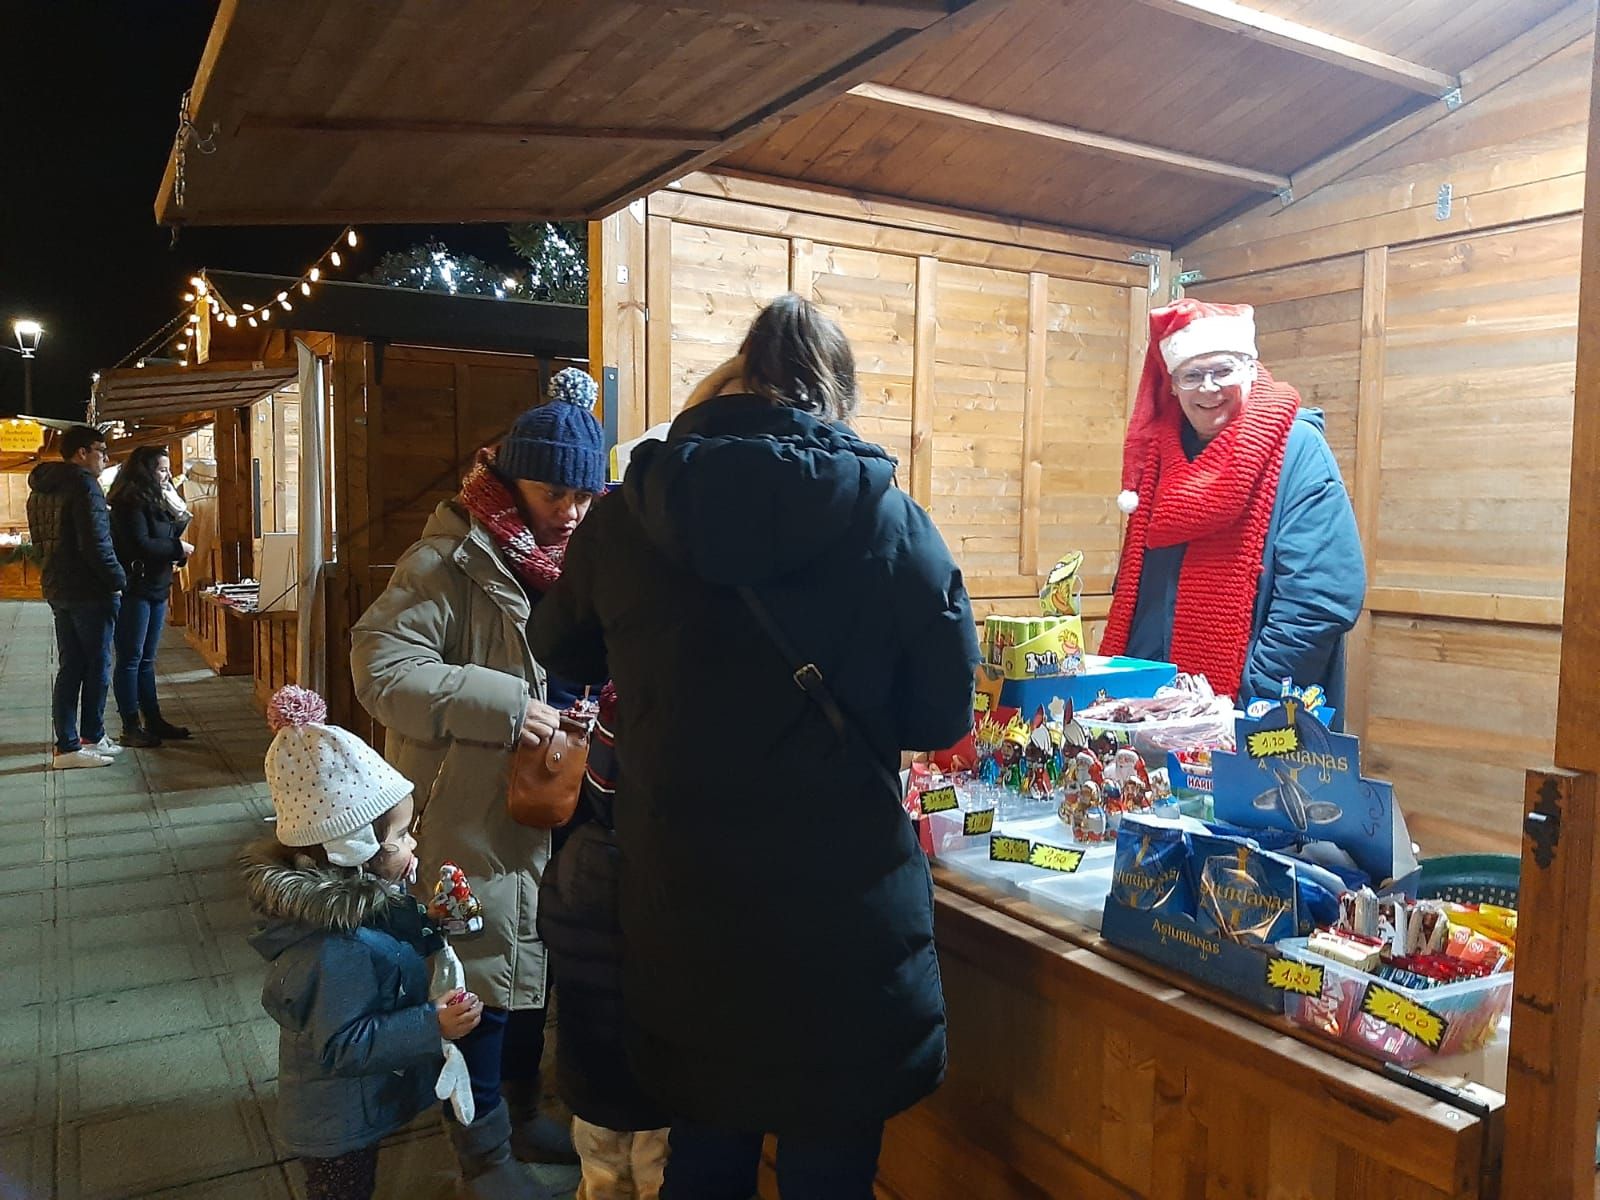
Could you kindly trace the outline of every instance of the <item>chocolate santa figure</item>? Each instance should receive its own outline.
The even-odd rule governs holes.
[[[446,861],[440,867],[439,877],[433,896],[428,905],[429,916],[449,935],[454,936],[479,932],[484,926],[481,904],[471,891],[464,873],[454,862]]]

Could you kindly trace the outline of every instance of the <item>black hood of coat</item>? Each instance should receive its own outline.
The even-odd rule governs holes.
[[[46,494],[55,494],[82,487],[84,479],[90,474],[86,469],[74,463],[62,460],[39,463],[28,475],[29,489]]]
[[[847,535],[893,484],[896,460],[880,447],[864,441],[847,429],[751,396],[719,396],[686,411],[675,421],[666,442],[647,442],[635,448],[623,486],[624,499],[654,545],[700,578],[718,585],[750,585],[787,575],[809,564]]]

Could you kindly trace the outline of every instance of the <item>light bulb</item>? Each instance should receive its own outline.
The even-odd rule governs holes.
[[[320,279],[320,268],[314,265],[309,272],[309,279],[314,282]]]
[[[195,301],[195,294],[192,292],[187,292],[183,294],[183,300],[187,303]]]
[[[175,347],[176,350],[181,353],[186,352],[187,348],[187,343],[178,343]]]
[[[292,311],[292,304],[286,299],[280,302],[284,311]]]
[[[231,328],[237,326],[237,315],[229,313],[226,317],[226,324]]]
[[[246,318],[248,325],[253,328],[258,326],[258,322],[254,316]]]
[[[272,314],[271,308],[265,307],[260,310],[259,314],[261,321],[270,321]]]
[[[279,302],[283,302],[287,297],[287,293],[280,290],[275,299]]]
[[[197,278],[193,281],[196,292],[199,296],[204,296],[208,294],[208,287],[205,281]]]
[[[302,281],[300,285],[300,290],[303,295],[309,297],[311,293],[310,283]]]
[[[192,276],[189,281],[191,285],[197,289],[204,289],[204,284],[202,280],[199,276]]]
[[[200,320],[199,314],[195,313],[190,313],[187,321],[191,324],[198,324]]]
[[[146,364],[144,359],[140,358],[136,363],[136,367],[140,369],[144,368]]]
[[[332,265],[336,268],[342,266],[342,260],[339,251],[335,250],[330,253],[330,260]]]
[[[244,303],[242,306],[242,310],[247,313],[254,311],[254,305],[249,303]]]
[[[503,281],[504,288],[508,290],[515,290],[518,286],[517,281],[511,277],[506,277]]]
[[[358,243],[358,237],[356,231],[352,229],[347,232],[346,241],[351,248],[357,247]]]

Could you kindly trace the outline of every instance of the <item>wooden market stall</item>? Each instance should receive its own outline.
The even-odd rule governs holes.
[[[587,318],[583,308],[417,292],[322,280],[306,299],[288,278],[209,270],[197,307],[196,343],[207,348],[207,361],[157,372],[129,369],[102,374],[104,414],[150,407],[159,393],[171,407],[203,387],[234,386],[231,406],[217,400],[214,449],[219,531],[209,570],[195,580],[189,638],[218,670],[253,674],[258,705],[285,683],[299,681],[308,654],[323,677],[331,719],[376,738],[379,733],[356,703],[347,668],[349,627],[386,583],[396,559],[416,537],[437,503],[452,494],[476,450],[501,438],[516,416],[538,401],[553,370],[586,357]],[[242,610],[203,588],[248,577],[260,580],[255,609]],[[299,302],[253,331],[241,317],[268,306],[288,287]],[[304,528],[301,518],[308,511],[321,514],[319,530]],[[313,634],[302,655],[301,638],[308,628]]]
[[[215,157],[188,156],[187,199],[164,186],[158,212],[167,221],[594,218],[590,349],[624,439],[671,417],[702,370],[730,354],[758,307],[786,289],[808,294],[844,325],[861,362],[863,430],[901,455],[901,485],[928,507],[963,565],[980,611],[1026,611],[1059,553],[1085,549],[1090,624],[1104,617],[1122,528],[1115,508],[1121,440],[1151,306],[1190,294],[1257,304],[1264,360],[1325,414],[1362,530],[1372,589],[1351,653],[1350,715],[1378,773],[1392,778],[1424,853],[1523,849],[1523,901],[1508,1101],[1481,1111],[1439,1100],[1015,901],[939,873],[938,926],[953,1045],[949,1083],[890,1127],[879,1188],[888,1197],[1313,1198],[1317,1200],[1589,1196],[1600,1076],[1600,850],[1595,841],[1600,632],[1562,618],[1600,586],[1596,504],[1596,392],[1600,286],[1577,287],[1600,278],[1600,218],[1583,217],[1595,45],[1593,0],[978,0],[971,3],[863,2],[808,6],[831,31],[898,30],[733,119],[693,87],[714,44],[730,70],[761,43],[803,76],[798,6],[675,6],[705,40],[663,42],[654,56],[611,22],[625,7],[605,3],[557,34],[536,15],[509,32],[485,8],[396,22],[355,103],[332,72],[305,71],[289,95],[269,62],[248,62],[250,8],[224,8],[196,86],[196,113],[229,129]],[[549,75],[508,100],[504,123],[473,123],[466,95],[390,96],[394,66],[474,28],[516,38],[541,35],[604,73],[622,53],[651,80],[591,114],[566,106],[538,127],[518,126]],[[598,183],[520,167],[523,141],[612,151]],[[303,176],[266,180],[239,169],[264,145],[298,147]],[[307,23],[312,47],[363,62],[354,30],[331,18]],[[714,124],[714,145],[640,148],[639,133]],[[449,141],[456,176],[411,177],[419,148]],[[360,131],[360,170],[320,170]]]

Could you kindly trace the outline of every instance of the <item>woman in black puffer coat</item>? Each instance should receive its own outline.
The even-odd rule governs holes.
[[[902,750],[949,746],[970,728],[977,640],[963,579],[927,514],[894,485],[895,460],[844,426],[857,401],[852,354],[840,330],[805,299],[783,296],[756,319],[737,362],[712,378],[663,442],[636,448],[621,492],[599,500],[569,546],[562,579],[532,618],[529,641],[538,660],[572,678],[614,677],[619,698],[616,743],[623,789],[616,810],[624,999],[630,1058],[643,1086],[674,1119],[664,1195],[675,1200],[743,1200],[754,1192],[763,1133],[778,1134],[777,1172],[783,1200],[869,1200],[884,1121],[935,1090],[945,1071],[944,1008],[934,944],[930,871],[890,777]],[[750,588],[803,662],[816,663],[858,734],[846,743],[795,680],[795,673],[739,590]]]
[[[113,673],[113,689],[122,722],[122,745],[155,748],[165,739],[186,739],[190,731],[163,719],[157,695],[155,662],[165,621],[175,566],[183,564],[195,548],[181,538],[190,516],[172,489],[169,457],[162,447],[138,447],[119,471],[108,495],[113,543],[129,581],[120,605],[115,633],[116,658]]]

